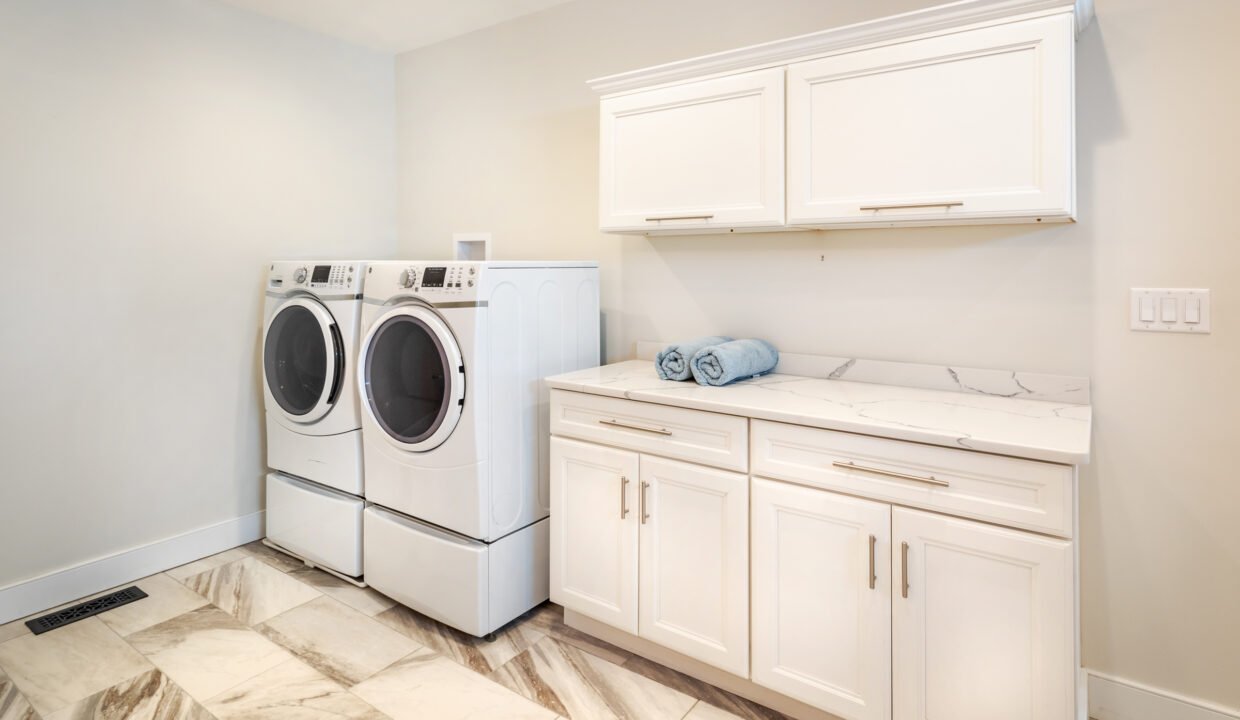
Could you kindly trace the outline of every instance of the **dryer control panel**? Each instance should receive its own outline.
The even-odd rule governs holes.
[[[419,295],[425,295],[430,299],[435,297],[446,298],[472,294],[479,278],[477,265],[472,263],[452,264],[419,263],[406,265],[395,277],[391,288],[377,287],[372,289],[377,293],[395,290],[411,290]]]

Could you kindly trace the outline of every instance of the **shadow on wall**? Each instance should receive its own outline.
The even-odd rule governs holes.
[[[1085,374],[1089,356],[1081,351],[1089,336],[1090,251],[1072,225],[1009,225],[845,230],[633,238],[622,244],[628,340],[665,339],[712,333],[766,337],[784,351]]]

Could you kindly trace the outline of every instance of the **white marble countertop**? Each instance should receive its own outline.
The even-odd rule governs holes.
[[[650,360],[633,360],[550,377],[546,382],[552,388],[755,418],[1074,465],[1088,462],[1091,436],[1091,406],[1085,405],[971,394],[870,383],[773,374],[723,387],[703,387],[694,382],[660,381]]]

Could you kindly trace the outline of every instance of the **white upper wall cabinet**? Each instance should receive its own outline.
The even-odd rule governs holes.
[[[921,224],[997,220],[1009,221],[1068,220],[1074,215],[1073,84],[1073,17],[1061,14],[863,50],[792,65],[788,71],[788,160],[789,224],[823,226],[902,223]]]
[[[600,227],[613,232],[679,231],[781,225],[784,221],[784,69],[776,68],[603,99],[601,104]]]
[[[618,233],[675,234],[870,226],[1071,221],[1075,214],[1074,35],[1093,18],[1089,0],[961,0],[938,7],[590,81],[600,95],[600,229]]]

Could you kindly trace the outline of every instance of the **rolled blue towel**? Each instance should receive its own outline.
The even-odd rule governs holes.
[[[692,357],[690,364],[693,377],[700,385],[721,386],[736,381],[758,376],[772,371],[778,363],[779,354],[775,347],[766,341],[758,339],[743,339],[703,348]]]
[[[689,379],[692,374],[690,362],[694,355],[703,348],[714,345],[718,345],[729,342],[732,338],[724,336],[708,336],[685,342],[677,343],[668,346],[658,353],[656,357],[656,369],[660,379],[681,381]]]

